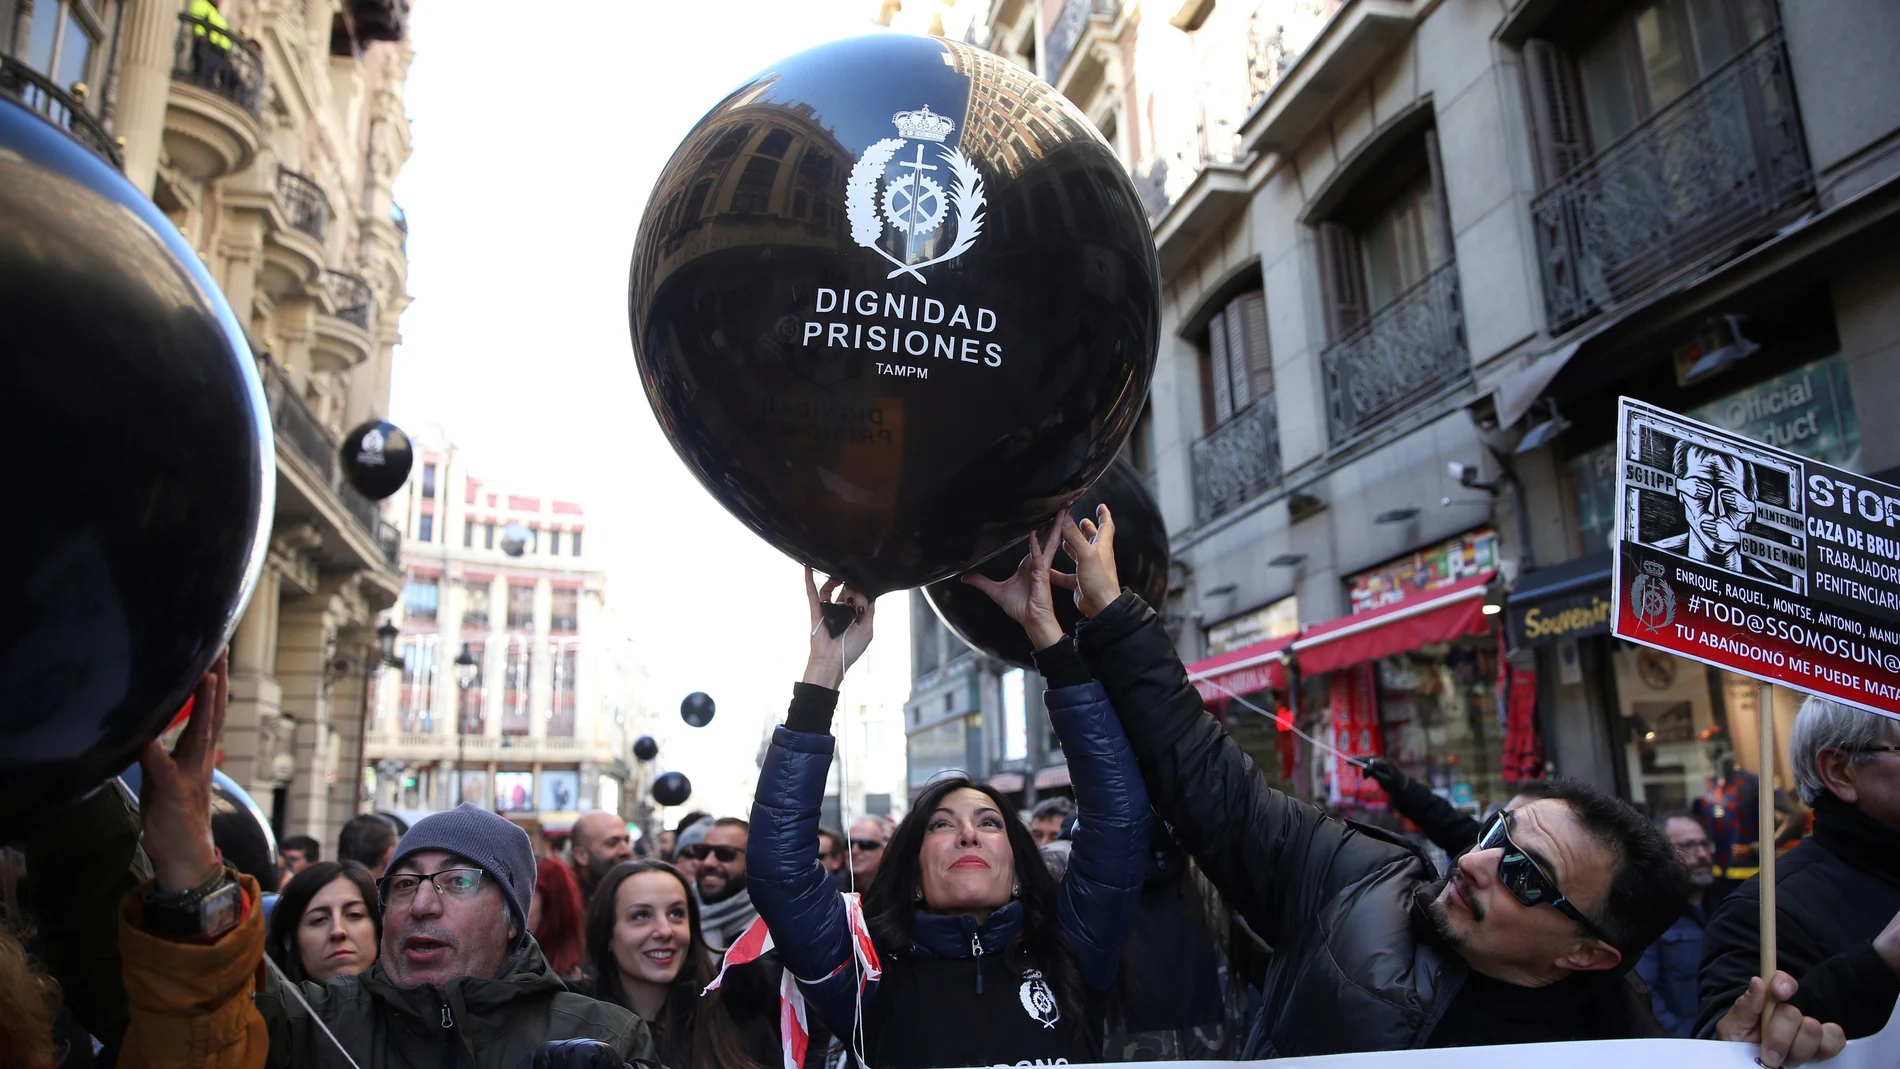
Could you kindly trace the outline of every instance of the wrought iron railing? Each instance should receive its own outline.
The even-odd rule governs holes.
[[[118,145],[95,116],[84,107],[85,87],[83,83],[76,84],[71,92],[62,88],[41,73],[11,56],[0,56],[0,91],[22,103],[62,129],[117,168],[123,169],[122,155]]]
[[[1341,0],[1297,0],[1290,4],[1280,0],[1262,0],[1249,16],[1246,43],[1248,107],[1252,108],[1274,87],[1309,42],[1311,35],[1340,5]]]
[[[397,564],[400,552],[400,535],[393,526],[379,519],[378,506],[343,481],[338,459],[339,442],[301,396],[288,374],[267,356],[257,360],[263,382],[264,392],[277,440],[288,445],[339,498],[345,511],[375,540],[392,567]]]
[[[1196,524],[1205,523],[1280,483],[1283,474],[1278,439],[1276,402],[1273,394],[1266,394],[1192,445],[1191,453],[1195,502]]]
[[[1336,447],[1421,401],[1468,380],[1471,374],[1456,265],[1448,262],[1322,351],[1322,363],[1328,402],[1330,438]]]
[[[1066,0],[1045,38],[1045,75],[1053,84],[1081,40],[1092,15],[1113,15],[1119,7],[1120,0]]]
[[[1536,198],[1532,204],[1550,331],[1557,333],[1620,304],[1713,255],[1769,235],[1812,200],[1814,186],[1783,39],[1778,32],[1763,38]]]
[[[254,117],[259,116],[265,79],[261,47],[228,26],[219,27],[204,19],[181,13],[174,49],[172,78],[199,86],[224,97],[243,108]]]
[[[320,243],[324,241],[326,227],[330,212],[327,199],[321,187],[313,179],[287,168],[279,167],[276,192],[288,220],[294,228],[310,236]]]
[[[335,316],[368,330],[372,317],[373,292],[367,281],[356,275],[328,268],[325,274],[325,284],[332,302]]]
[[[374,529],[376,540],[386,560],[392,568],[399,567],[402,541],[400,530],[394,525],[386,521],[378,520]]]

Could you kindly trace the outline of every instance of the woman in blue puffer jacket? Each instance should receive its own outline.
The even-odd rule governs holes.
[[[858,614],[840,639],[821,626],[821,602],[839,588],[836,579],[820,590],[807,572],[812,629],[810,662],[760,772],[749,837],[748,887],[781,958],[836,1035],[856,1038],[864,1063],[882,1069],[1087,1062],[1099,1057],[1101,995],[1113,986],[1139,901],[1149,836],[1149,803],[1133,754],[1113,709],[1053,617],[1050,566],[1059,539],[1051,532],[1047,547],[1032,536],[1031,553],[1008,583],[978,582],[1029,634],[1048,687],[1044,702],[1064,747],[1079,808],[1070,868],[1059,884],[1049,873],[1014,807],[994,788],[959,777],[939,778],[921,795],[890,841],[863,910],[883,975],[861,987],[845,903],[818,862],[818,824],[835,742],[828,731],[844,670],[869,646],[874,613],[870,600],[846,588],[840,599]]]

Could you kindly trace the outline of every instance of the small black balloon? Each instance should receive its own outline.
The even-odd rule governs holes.
[[[646,205],[629,276],[629,317],[642,384],[665,435],[704,487],[744,524],[783,552],[873,596],[958,574],[1020,538],[1100,477],[1134,425],[1152,377],[1160,326],[1159,270],[1143,203],[1116,154],[1072,103],[1034,75],[984,50],[943,38],[886,34],[831,42],[774,63],[705,114],[665,167]]]
[[[676,771],[671,771],[662,774],[654,780],[651,790],[652,798],[663,806],[677,806],[685,803],[691,795],[692,789],[690,781],[684,774]]]
[[[517,523],[510,523],[504,526],[501,536],[501,548],[506,555],[513,557],[523,556],[534,537],[533,531],[525,525]]]
[[[715,704],[712,698],[704,692],[694,692],[683,699],[680,709],[682,719],[692,727],[704,727],[712,721],[715,713]]]
[[[358,426],[345,437],[339,447],[339,458],[345,477],[356,490],[372,500],[382,500],[394,494],[406,481],[413,465],[413,448],[408,436],[398,427],[386,421],[374,420]]]
[[[99,784],[125,765],[178,711],[235,628],[260,572],[270,521],[267,487],[274,484],[273,435],[255,358],[234,313],[197,254],[147,196],[66,132],[0,93],[0,314],[8,379],[0,395],[0,426],[28,450],[0,482],[0,553],[8,563],[6,627],[0,629],[0,824],[12,824]]]
[[[1159,607],[1166,595],[1170,560],[1166,526],[1142,476],[1124,460],[1118,460],[1069,510],[1077,520],[1094,519],[1097,505],[1108,505],[1116,527],[1114,546],[1117,569],[1122,585],[1137,592],[1150,606]],[[1021,667],[1033,667],[1033,651],[1025,632],[983,592],[953,577],[925,587],[926,596],[941,620],[969,646]],[[972,570],[1000,581],[1010,577],[1029,550],[1027,538]],[[1068,590],[1055,590],[1054,607],[1064,632],[1073,635],[1082,618]],[[1058,571],[1073,572],[1076,566],[1066,551],[1058,551],[1052,566]]]
[[[641,736],[635,740],[632,747],[635,757],[642,761],[649,761],[656,757],[659,749],[657,742],[650,736]]]

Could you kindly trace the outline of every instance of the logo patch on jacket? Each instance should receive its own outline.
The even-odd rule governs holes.
[[[1052,1028],[1060,1018],[1059,1008],[1053,992],[1040,971],[1032,970],[1027,973],[1019,991],[1019,998],[1027,1014],[1042,1024],[1044,1028]]]

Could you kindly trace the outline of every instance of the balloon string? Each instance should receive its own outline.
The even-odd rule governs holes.
[[[312,1021],[337,1050],[352,1069],[361,1069],[349,1053],[326,1025],[321,1017],[310,1005],[300,990],[300,984],[290,979],[267,953],[263,959],[264,963],[276,977],[282,987],[290,992]]]
[[[1366,758],[1347,755],[1300,729],[1290,715],[1284,719],[1277,713],[1263,709],[1249,701],[1243,696],[1208,678],[1199,682],[1221,692],[1234,702],[1247,709],[1275,720],[1276,725],[1288,730],[1317,748],[1356,767],[1364,767]]]

